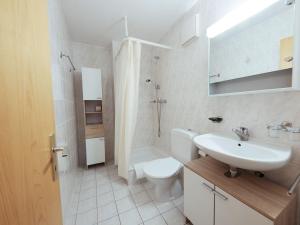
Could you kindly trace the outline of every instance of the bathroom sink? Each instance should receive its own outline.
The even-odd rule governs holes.
[[[290,146],[285,146],[262,143],[250,140],[248,141],[240,141],[232,137],[229,137],[217,134],[206,134],[202,135],[196,136],[193,140],[196,146],[202,151],[215,159],[227,164],[233,167],[257,171],[263,171],[274,170],[280,168],[287,164],[291,156],[292,151]]]

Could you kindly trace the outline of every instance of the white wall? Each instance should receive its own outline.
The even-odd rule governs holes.
[[[77,179],[80,174],[77,168],[77,155],[76,132],[76,124],[74,100],[73,79],[73,74],[69,71],[70,65],[66,59],[60,59],[59,55],[60,51],[71,56],[69,35],[66,27],[64,18],[62,12],[60,0],[52,0],[48,1],[49,5],[49,18],[51,50],[52,78],[53,92],[55,116],[56,139],[57,145],[61,146],[61,145],[65,146],[64,152],[69,155],[68,159],[69,169],[65,172],[60,172],[60,190],[64,222],[65,225],[71,219],[74,213],[73,206],[73,201],[79,200],[73,198],[74,188]]]
[[[300,96],[299,92],[264,94],[258,94],[234,96],[222,97],[208,97],[208,53],[208,41],[205,34],[207,27],[238,5],[247,0],[199,0],[196,6],[191,10],[190,14],[200,13],[200,27],[201,35],[199,39],[189,46],[185,48],[180,47],[180,39],[184,18],[174,25],[174,26],[160,42],[173,46],[176,49],[169,51],[159,51],[161,58],[157,75],[157,79],[161,85],[162,98],[167,98],[168,102],[162,113],[162,137],[155,140],[155,145],[165,151],[170,151],[170,130],[175,127],[190,128],[200,133],[220,131],[231,133],[231,129],[241,125],[249,128],[251,137],[262,139],[273,142],[285,142],[293,145],[293,156],[290,163],[285,168],[275,171],[267,173],[268,177],[283,185],[289,186],[300,170],[300,142],[289,142],[287,133],[282,132],[282,137],[278,139],[268,138],[266,127],[268,123],[275,121],[291,121],[296,126],[300,127],[300,106],[299,102]],[[211,116],[222,116],[225,120],[220,124],[213,124],[207,118]]]
[[[78,71],[83,67],[101,68],[102,77],[103,103],[103,119],[105,132],[106,158],[108,161],[113,160],[114,144],[114,108],[113,85],[112,60],[112,51],[110,48],[106,48],[99,46],[91,45],[83,43],[77,42],[71,42],[71,47],[73,55],[73,59],[75,66]]]

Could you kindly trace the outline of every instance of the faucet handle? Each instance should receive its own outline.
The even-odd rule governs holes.
[[[239,127],[239,129],[240,129],[242,133],[247,134],[249,133],[249,129],[245,127]]]

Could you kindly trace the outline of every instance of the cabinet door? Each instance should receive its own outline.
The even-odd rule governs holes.
[[[91,139],[87,139],[86,142],[86,154],[87,164],[88,166],[91,165],[105,162],[105,143],[104,138],[95,138]]]
[[[184,168],[184,213],[187,218],[195,225],[213,225],[214,219],[214,195],[213,193],[214,185],[209,182],[193,172],[187,168]]]
[[[102,99],[102,92],[101,75],[101,71],[100,69],[86,68],[82,68],[82,75],[83,95],[83,99],[86,100],[97,100]]]
[[[272,221],[260,214],[258,212],[239,201],[222,190],[216,186],[215,191],[215,225],[273,225]]]

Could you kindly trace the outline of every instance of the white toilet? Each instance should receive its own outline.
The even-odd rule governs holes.
[[[182,172],[183,164],[194,159],[198,157],[197,150],[196,146],[193,143],[193,138],[198,134],[192,131],[184,129],[180,129],[176,128],[171,131],[171,157],[155,160],[147,164],[144,168],[144,173],[149,181],[154,184],[154,195],[157,201],[167,201],[173,198],[179,197],[182,193],[182,180],[181,176]]]

